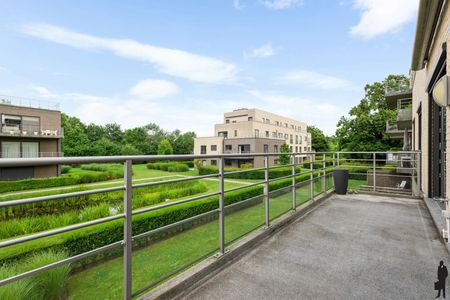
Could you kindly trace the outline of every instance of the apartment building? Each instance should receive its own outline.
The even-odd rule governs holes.
[[[450,174],[450,131],[448,77],[450,73],[449,56],[447,54],[450,50],[450,10],[448,1],[430,1],[420,0],[418,19],[414,44],[411,71],[412,101],[412,149],[421,151],[421,188],[425,197],[449,198],[447,192],[450,188],[450,181],[445,174]]]
[[[0,140],[1,158],[25,158],[48,157],[56,157],[61,156],[61,141],[63,134],[61,127],[61,114],[57,107],[52,104],[45,105],[41,103],[18,98],[0,96],[0,113],[1,121]],[[59,167],[55,165],[8,168],[0,168],[0,180],[15,180],[36,177],[50,177],[59,175]]]
[[[299,153],[296,161],[301,162],[306,156],[300,154],[306,152],[311,152],[311,134],[307,132],[307,124],[303,122],[271,113],[263,110],[242,108],[229,112],[224,113],[224,118],[223,123],[215,125],[214,132],[214,136],[196,138],[194,144],[194,154],[220,154],[224,153],[228,154],[237,153],[241,154],[250,153],[276,153],[280,152],[281,146],[285,143],[289,145],[291,152]],[[239,167],[243,164],[250,164],[254,167],[262,167],[264,164],[264,157],[253,158],[244,156],[237,158],[226,158],[225,165],[231,167]],[[205,164],[217,165],[217,160],[213,159],[204,160]],[[270,162],[272,164],[277,162],[277,157],[273,156]]]

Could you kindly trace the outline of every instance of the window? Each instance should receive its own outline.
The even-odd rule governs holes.
[[[262,118],[263,123],[267,122],[266,121],[266,119],[264,118]]]
[[[225,151],[230,152],[232,151],[232,145],[225,145]]]
[[[7,133],[17,134],[20,133],[22,121],[22,117],[21,116],[9,115],[2,115],[2,132]]]
[[[259,137],[259,130],[257,129],[255,129],[254,132],[255,137]]]
[[[290,146],[290,151],[292,154],[293,150],[293,146]]]
[[[233,120],[232,123],[236,123],[236,120]]]
[[[217,160],[211,160],[211,164],[212,166],[216,166],[217,164]]]
[[[253,121],[253,117],[248,117],[248,121]]]
[[[238,145],[238,153],[250,153],[250,145],[248,144],[244,144],[242,145]]]
[[[295,147],[295,151],[297,154],[298,150],[298,146]]]
[[[293,136],[294,135],[290,134],[290,142],[292,145],[293,141]]]
[[[218,132],[218,136],[226,138],[228,137],[228,132],[226,131],[220,131],[222,132]]]
[[[232,166],[232,161],[228,159],[225,160],[225,165],[228,166]]]
[[[217,145],[211,145],[210,147],[211,151],[217,151]]]
[[[269,137],[269,131],[265,131],[265,136],[268,137]]]
[[[295,135],[295,144],[298,144],[298,135]]]
[[[277,137],[277,132],[272,132],[272,137],[275,138]]]
[[[22,157],[27,158],[39,157],[39,143],[37,142],[22,142]]]
[[[287,140],[289,136],[287,135],[289,134],[284,134],[284,139]]]
[[[22,130],[24,134],[31,134],[36,132],[37,134],[40,130],[40,121],[38,117],[33,117],[23,116],[22,119]]]
[[[278,133],[278,137],[281,138],[283,137],[283,134],[282,133]]]
[[[21,157],[20,150],[20,142],[2,142],[2,157],[5,158],[19,158]]]
[[[285,123],[285,127],[288,127],[288,125],[289,124]]]
[[[304,150],[305,152],[308,151],[306,146],[305,148],[304,146]]]
[[[276,126],[279,126],[279,121],[274,122],[276,123]]]
[[[277,153],[278,153],[278,145],[274,145],[274,152]]]
[[[268,153],[269,151],[269,145],[268,144],[264,144],[264,153]]]
[[[270,123],[270,120],[268,119],[266,119],[266,123]]]
[[[230,120],[228,119],[226,119],[225,123],[228,124],[230,123]]]
[[[237,130],[234,130],[234,137],[237,137]]]
[[[207,147],[206,145],[201,145],[201,154],[206,154],[207,153],[207,149],[206,151]]]

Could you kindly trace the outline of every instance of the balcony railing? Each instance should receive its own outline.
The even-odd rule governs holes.
[[[30,137],[34,137],[57,138],[62,138],[64,135],[63,128],[55,130],[51,129],[42,129],[38,126],[15,126],[1,125],[0,136]]]
[[[105,233],[96,235],[94,230],[113,230],[106,226],[95,225],[110,223],[116,226],[122,226],[119,231],[124,235],[118,240],[111,238],[101,244],[98,240],[87,251],[69,252],[73,256],[0,280],[0,287],[64,265],[71,264],[87,259],[95,265],[112,262],[104,259],[121,252],[123,256],[123,270],[122,274],[123,280],[122,297],[127,300],[140,295],[200,261],[215,254],[219,256],[227,255],[226,247],[256,229],[269,230],[273,220],[300,207],[309,205],[319,198],[334,191],[332,171],[337,168],[349,170],[351,188],[369,192],[396,193],[412,196],[420,196],[420,152],[312,152],[307,153],[289,153],[292,163],[285,165],[271,165],[269,158],[280,153],[252,153],[251,157],[262,157],[265,163],[263,168],[225,171],[225,159],[249,155],[247,154],[196,155],[136,156],[82,157],[11,159],[0,159],[0,168],[33,166],[54,164],[65,165],[76,165],[94,163],[122,163],[124,168],[124,180],[115,186],[69,192],[33,197],[24,195],[22,199],[0,201],[0,209],[7,210],[13,208],[45,202],[45,206],[76,196],[83,197],[84,201],[90,201],[88,196],[123,191],[123,205],[120,210],[114,209],[108,216],[89,221],[81,221],[53,229],[6,239],[0,241],[0,252],[5,250],[14,253],[9,247],[26,249],[29,242],[36,246],[36,240],[52,237],[70,237],[72,245],[85,228],[90,234],[99,238]],[[217,173],[203,175],[174,177],[137,183],[132,181],[132,163],[163,161],[195,160],[214,159],[218,161]],[[218,180],[218,189],[205,193],[201,193],[192,197],[183,197],[158,204],[134,207],[139,203],[133,196],[139,189],[183,182],[195,182],[206,180]],[[173,242],[178,253],[153,262],[132,267],[133,254],[137,247],[149,247],[147,260],[161,252],[158,242],[163,240],[165,249],[172,243],[172,237],[181,236],[185,230],[191,237]],[[204,243],[194,244],[201,255],[179,266],[179,260],[183,255],[182,251],[190,252],[194,248],[191,239],[197,234],[204,235],[204,231],[197,230],[201,224],[213,227],[211,234],[217,234],[217,239],[208,236]],[[256,171],[264,173],[264,179],[226,189],[225,184],[231,175]],[[139,268],[154,268],[161,265],[162,270],[144,272],[147,279],[150,273],[159,275],[143,285],[145,279],[131,280]],[[406,167],[410,170],[409,174],[395,174],[396,159],[406,155],[410,158]],[[252,217],[258,219],[255,224],[241,222],[244,211],[253,208]],[[173,213],[170,221],[164,222],[162,217],[170,209],[185,209],[187,214]],[[296,157],[307,155],[308,159],[298,163]],[[153,215],[149,212],[154,212],[158,217],[156,222],[149,221]],[[71,289],[67,289],[68,297],[78,287],[74,285]],[[103,298],[119,298],[120,294],[112,296],[104,294]],[[243,191],[240,199],[236,198],[236,192]],[[111,288],[106,292],[116,292],[117,288]],[[74,235],[62,234],[77,230]],[[185,251],[182,242],[188,243]],[[275,170],[285,170],[286,172],[272,172]],[[117,286],[118,282],[107,282]],[[109,279],[101,277],[102,282]],[[90,281],[89,285],[98,285]],[[215,228],[213,221],[218,221]],[[234,226],[230,231],[227,226]]]
[[[5,95],[0,95],[0,104],[10,105],[24,107],[53,110],[59,111],[60,107],[59,103],[34,99],[32,99],[21,97]]]
[[[12,153],[10,152],[6,153],[0,152],[0,158],[4,159],[11,158],[44,158],[59,157],[63,157],[65,153],[61,152],[42,152],[34,153],[22,152]]]
[[[409,80],[400,80],[396,81],[390,81],[386,83],[385,90],[385,95],[392,95],[406,93],[411,91],[410,86]]]

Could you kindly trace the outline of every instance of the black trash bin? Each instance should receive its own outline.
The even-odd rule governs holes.
[[[333,170],[333,177],[334,181],[335,193],[340,195],[344,195],[347,193],[348,185],[349,174],[348,170],[342,169],[337,169]]]

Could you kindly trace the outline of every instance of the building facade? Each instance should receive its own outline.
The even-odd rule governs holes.
[[[286,143],[290,148],[291,152],[298,153],[311,152],[311,134],[307,132],[307,125],[306,123],[257,109],[246,109],[244,108],[225,113],[223,123],[215,125],[214,132],[214,136],[196,138],[194,144],[194,154],[231,154],[236,153],[240,154],[251,153],[276,153],[280,152],[281,146]],[[263,157],[253,158],[242,156],[238,158],[226,158],[225,165],[229,167],[239,167],[245,164],[250,164],[254,167],[261,167],[265,164]],[[217,165],[217,160],[213,159],[204,160],[205,164]],[[273,164],[277,162],[277,157],[272,156],[269,163]],[[300,154],[297,157],[299,163],[306,157]]]
[[[61,114],[59,110],[53,109],[45,109],[32,107],[27,101],[16,102],[10,98],[4,99],[0,96],[0,116],[1,120],[0,141],[0,154],[1,158],[25,158],[48,157],[57,157],[62,155],[61,148],[61,140],[63,136],[61,125]],[[47,165],[47,166],[4,168],[0,168],[0,180],[15,180],[35,177],[39,178],[57,176],[60,174],[58,165]]]
[[[412,138],[413,150],[421,150],[421,188],[425,197],[434,198],[448,198],[447,192],[450,188],[450,181],[447,176],[450,172],[450,131],[449,106],[438,106],[433,97],[433,92],[439,79],[450,74],[449,54],[450,48],[450,10],[448,1],[430,1],[420,0],[418,19],[413,52],[411,71],[412,100]]]

